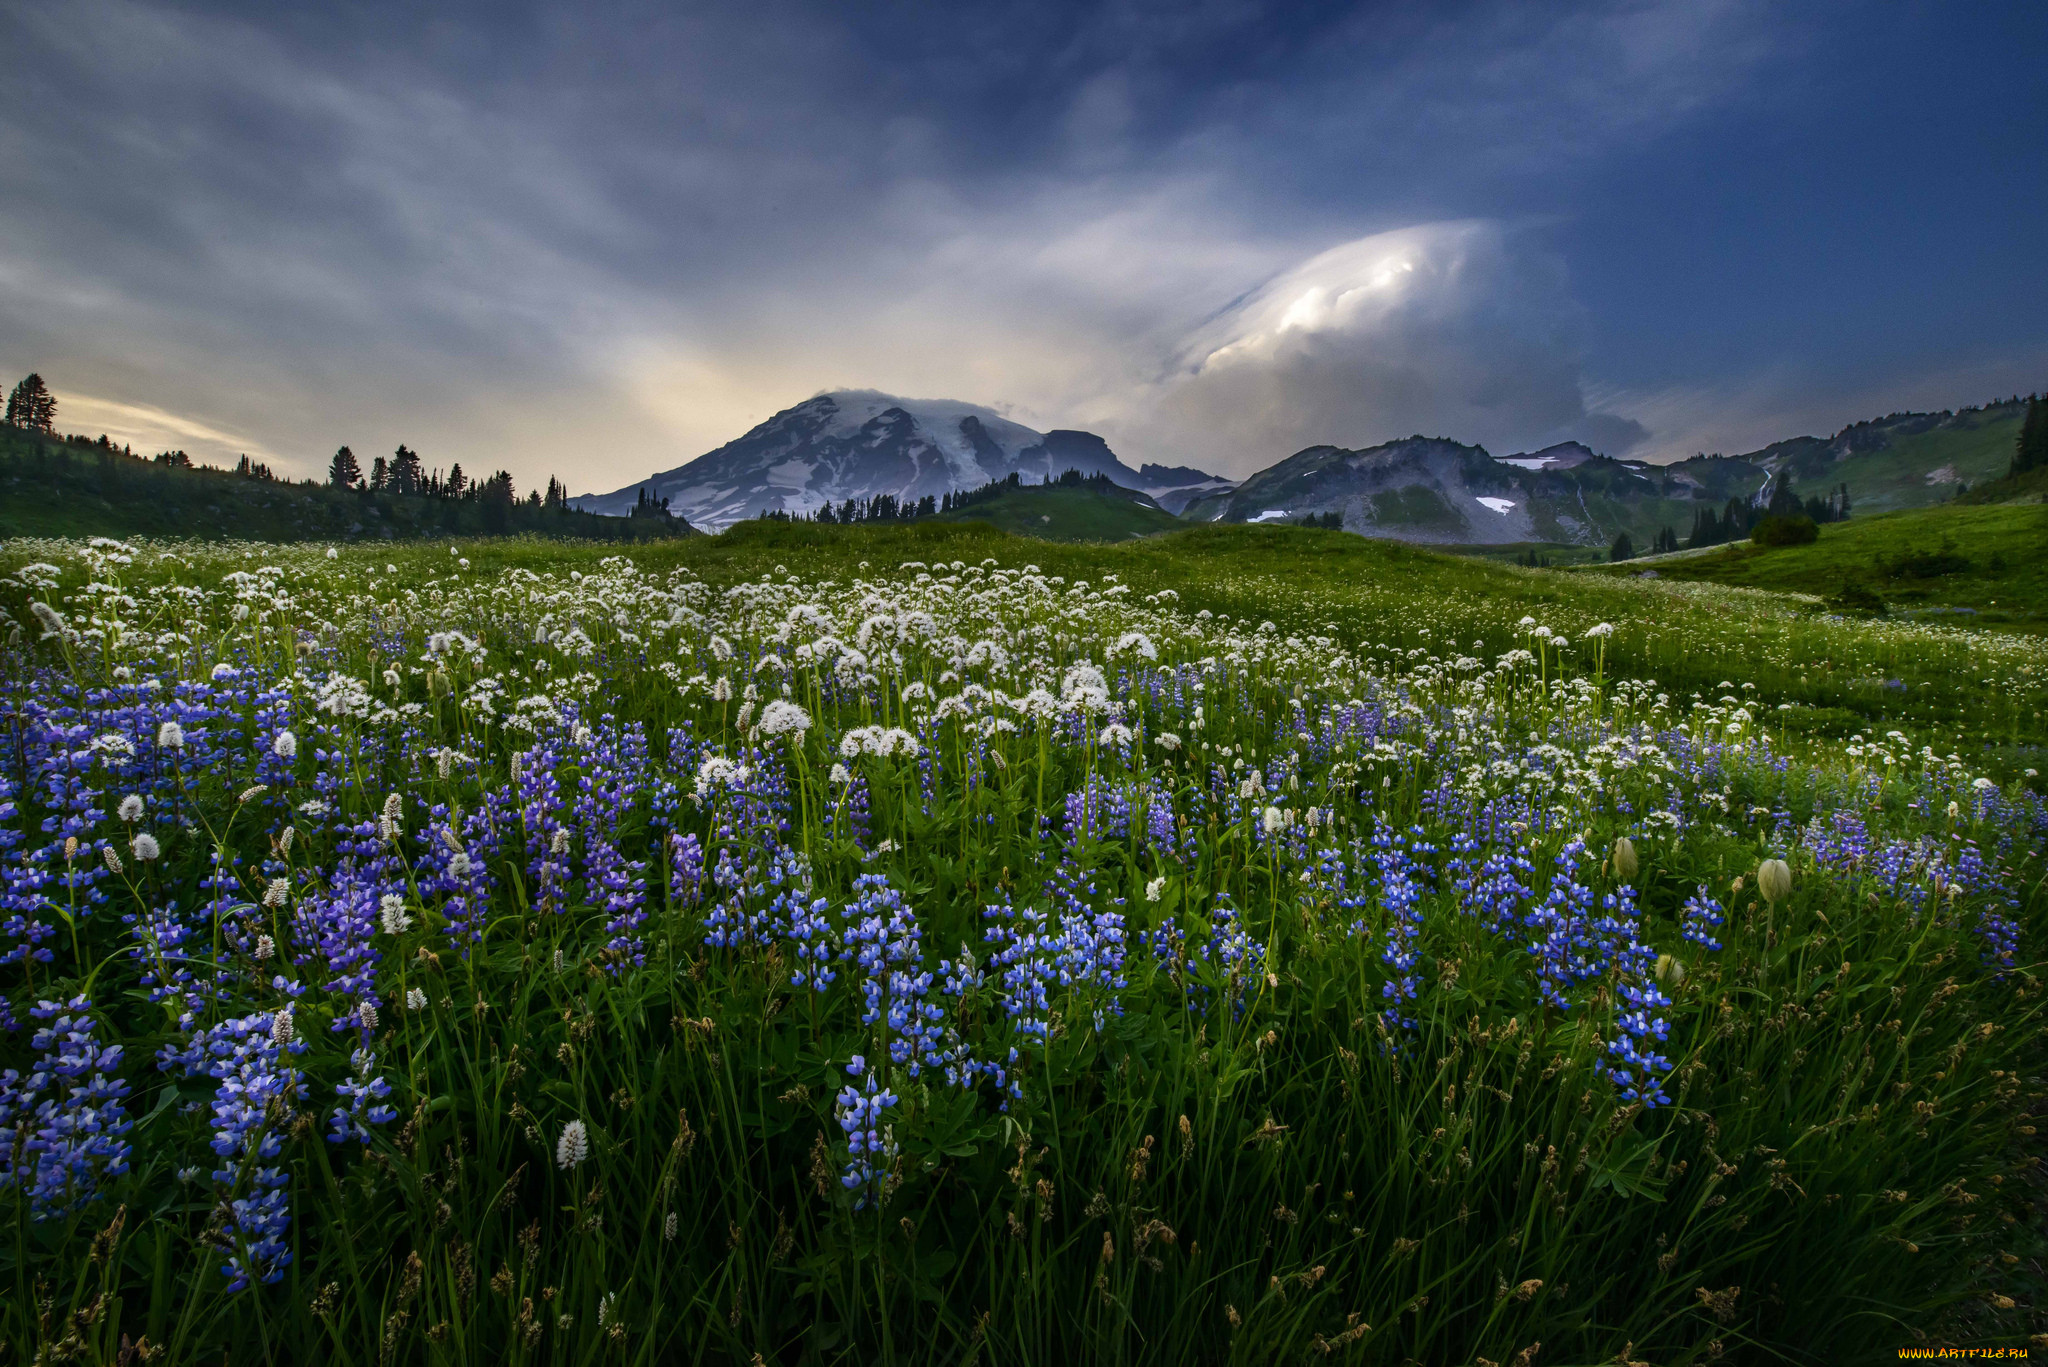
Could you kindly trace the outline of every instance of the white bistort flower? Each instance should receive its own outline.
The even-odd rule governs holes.
[[[385,933],[396,936],[401,935],[411,928],[413,922],[405,907],[403,897],[394,893],[387,893],[380,900],[380,918],[381,926]]]
[[[565,1125],[556,1147],[556,1160],[559,1168],[566,1170],[575,1168],[587,1160],[589,1149],[588,1134],[584,1122],[574,1118]]]
[[[769,702],[762,710],[758,723],[760,731],[765,735],[773,737],[787,735],[800,739],[812,724],[812,719],[805,709],[790,701],[778,699]]]
[[[142,833],[135,836],[131,843],[131,852],[137,860],[146,862],[159,858],[161,850],[155,837],[147,833]]]
[[[1106,680],[1101,670],[1088,663],[1068,668],[1062,680],[1061,701],[1064,706],[1086,712],[1105,710],[1109,704],[1110,697]]]
[[[730,790],[742,787],[749,777],[749,769],[723,756],[711,755],[701,760],[693,791],[698,800],[703,800],[719,789]]]
[[[120,821],[131,825],[141,820],[144,813],[144,801],[140,795],[130,794],[122,799],[117,810]]]
[[[183,750],[185,743],[185,738],[181,725],[175,721],[164,721],[159,728],[156,742],[159,749],[174,750]]]
[[[278,757],[289,761],[295,759],[297,754],[298,744],[295,734],[288,729],[279,732],[272,742],[272,751]]]

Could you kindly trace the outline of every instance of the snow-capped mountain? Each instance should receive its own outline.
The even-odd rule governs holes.
[[[611,493],[579,496],[571,501],[579,509],[617,515],[629,513],[644,490],[696,526],[713,532],[765,512],[813,513],[823,506],[887,494],[907,502],[973,489],[1015,473],[1032,482],[1074,469],[1149,494],[1175,512],[1192,498],[1227,491],[1232,483],[1190,468],[1149,465],[1133,471],[1094,433],[1070,430],[1035,431],[978,405],[948,400],[910,400],[868,390],[827,392],[780,412],[730,443],[684,464]]]
[[[1705,458],[1662,467],[1604,457],[1575,442],[1497,459],[1478,446],[1417,436],[1357,451],[1330,446],[1310,447],[1249,478],[1229,493],[1192,500],[1181,515],[1194,520],[1260,523],[1336,513],[1345,529],[1373,536],[1441,544],[1507,544],[1534,542],[1602,544],[1622,530],[1646,539],[1667,525],[1684,535],[1698,506],[1717,505],[1730,496],[1751,497],[1764,483],[1765,471],[1746,462]]]

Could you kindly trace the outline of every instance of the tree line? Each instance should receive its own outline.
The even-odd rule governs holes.
[[[758,515],[759,520],[846,525],[869,523],[904,522],[965,509],[1026,487],[1086,488],[1100,492],[1123,489],[1103,473],[1084,475],[1077,469],[1070,469],[1057,476],[1049,474],[1037,483],[1027,483],[1018,472],[975,488],[912,500],[885,493],[861,499],[849,498],[836,505],[829,500],[810,514],[767,509]]]
[[[2029,397],[2027,409],[2017,441],[2010,474],[2015,477],[2035,469],[2048,467],[2048,396],[2036,394]]]

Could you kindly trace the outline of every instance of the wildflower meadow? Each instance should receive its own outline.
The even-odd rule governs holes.
[[[354,548],[9,542],[1,568],[0,1359],[37,1362],[632,1363],[1412,1362],[1458,1364],[1849,1362],[1937,1340],[2022,1345],[2040,1331],[2043,842],[2041,642],[1799,614],[1764,596],[1473,567],[1454,582],[1412,550],[1333,570],[1339,535],[1271,529],[1132,548],[1052,547],[962,526],[922,533],[767,527],[623,553],[526,541]]]

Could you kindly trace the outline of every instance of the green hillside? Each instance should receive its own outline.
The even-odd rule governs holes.
[[[529,500],[488,502],[479,498],[445,498],[343,489],[210,468],[161,464],[82,440],[55,438],[0,424],[0,537],[145,536],[276,541],[394,539],[524,533],[610,541],[637,541],[693,534],[687,524],[673,519],[603,517]]]
[[[1704,553],[1600,567],[1593,573],[1631,575],[1653,571],[1661,578],[1810,594],[1835,606],[2030,631],[2048,630],[2048,503],[1973,506],[1959,504],[1860,518],[1821,527],[1819,541],[1803,546],[1764,548],[1745,541]]]
[[[1855,509],[1867,513],[1926,507],[1952,499],[1965,486],[1973,488],[2008,474],[2026,406],[2024,399],[1942,413],[1907,413],[1853,425],[1829,439],[1795,438],[1740,457],[1756,464],[1789,468],[1802,492],[1815,492],[1847,481]]]
[[[1139,496],[1121,490],[1106,492],[1091,487],[1018,486],[962,508],[925,520],[982,522],[1011,533],[1047,540],[1070,542],[1118,542],[1185,528],[1185,522]]]

